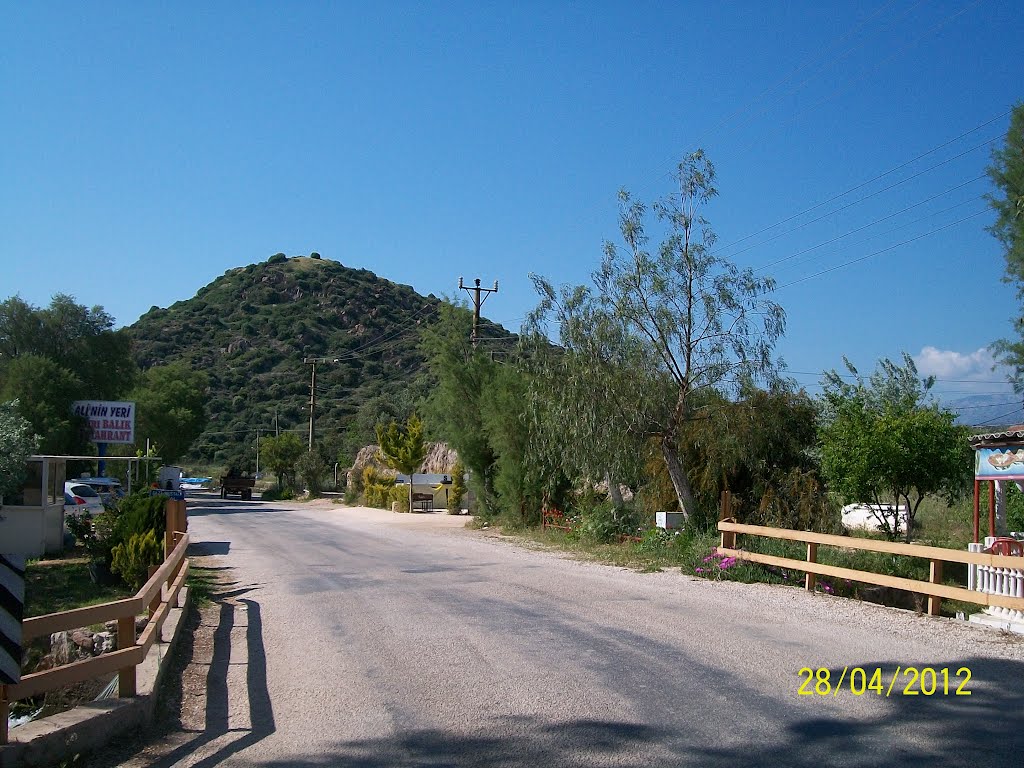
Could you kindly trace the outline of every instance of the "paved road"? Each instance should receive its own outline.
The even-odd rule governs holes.
[[[428,766],[776,766],[974,765],[1020,767],[1024,746],[1024,647],[988,631],[791,589],[700,581],[676,573],[640,574],[574,560],[451,527],[455,517],[399,515],[327,505],[286,508],[270,504],[211,501],[189,505],[192,538],[225,569],[227,599],[220,607],[210,658],[206,680],[205,728],[156,765],[345,767]],[[845,689],[835,697],[797,696],[800,667],[828,667],[838,676],[845,666],[882,667],[887,681],[898,664],[972,669],[971,696],[854,696]]]

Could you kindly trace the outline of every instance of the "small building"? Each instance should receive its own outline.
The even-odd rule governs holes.
[[[0,509],[0,548],[3,552],[33,558],[62,552],[64,535],[64,488],[66,472],[66,456],[32,456],[27,459],[27,474],[20,498],[15,498],[13,504],[3,503]]]

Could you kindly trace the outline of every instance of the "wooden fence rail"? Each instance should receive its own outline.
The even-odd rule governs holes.
[[[165,545],[165,560],[133,597],[77,609],[25,619],[22,625],[23,642],[94,624],[117,620],[117,651],[23,676],[19,684],[0,686],[0,746],[8,743],[9,703],[117,671],[119,698],[136,696],[136,666],[142,663],[154,642],[161,640],[162,627],[172,607],[176,607],[179,594],[188,574],[189,562],[185,555],[190,539],[183,530],[187,525],[183,501],[169,500],[167,506],[168,532]],[[136,616],[149,612],[148,621],[141,634],[136,636]]]
[[[943,598],[1024,611],[1024,599],[986,593],[941,583],[943,563],[953,562],[1019,570],[1024,569],[1024,558],[963,551],[929,546],[908,544],[742,524],[728,517],[717,524],[722,537],[718,553],[737,559],[805,572],[805,589],[814,590],[814,575],[828,576],[899,589],[928,596],[928,614],[939,615]],[[917,580],[817,563],[819,545],[848,549],[874,551],[925,559],[930,562],[929,581]],[[737,547],[737,534],[800,542],[806,544],[806,560],[800,560],[748,551]]]

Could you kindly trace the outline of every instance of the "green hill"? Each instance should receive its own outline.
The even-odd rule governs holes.
[[[317,366],[316,438],[326,441],[332,455],[351,454],[373,439],[373,426],[380,417],[403,416],[429,389],[423,356],[418,349],[419,329],[435,320],[441,301],[432,295],[424,297],[410,287],[391,282],[366,270],[350,268],[319,256],[286,258],[281,253],[264,262],[230,270],[190,298],[163,309],[154,307],[129,328],[137,363],[143,368],[181,360],[210,375],[209,424],[190,452],[194,460],[217,464],[235,461],[252,464],[257,427],[265,434],[276,427],[307,434],[311,367],[303,363],[304,357],[326,357],[333,361]]]

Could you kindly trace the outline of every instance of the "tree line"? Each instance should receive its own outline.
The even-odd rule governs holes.
[[[49,454],[94,455],[86,420],[72,413],[72,403],[78,400],[123,400],[136,402],[135,446],[111,446],[111,451],[144,449],[147,437],[166,463],[180,459],[205,425],[206,375],[177,362],[140,370],[132,359],[130,341],[124,329],[115,330],[113,318],[99,306],[89,308],[78,304],[70,295],[56,294],[48,307],[35,307],[16,295],[0,303],[0,404],[0,430],[12,439],[4,440],[0,452],[16,464],[25,447]]]
[[[648,207],[621,191],[618,241],[607,242],[590,284],[556,287],[546,276],[532,275],[539,300],[516,344],[496,354],[470,344],[471,316],[466,308],[445,306],[439,322],[424,332],[424,347],[436,387],[422,406],[434,433],[455,447],[469,471],[480,515],[518,525],[537,525],[544,510],[569,511],[602,537],[634,532],[654,510],[678,510],[691,528],[706,529],[716,520],[719,494],[728,489],[747,521],[827,531],[839,528],[838,501],[902,505],[907,519],[879,516],[880,525],[890,537],[911,537],[923,498],[938,494],[953,499],[968,489],[973,465],[965,428],[929,394],[933,380],[922,378],[908,354],[899,363],[883,359],[867,378],[847,363],[847,372],[826,374],[821,398],[813,398],[786,376],[774,350],[785,329],[785,311],[773,298],[774,281],[737,266],[714,249],[715,235],[703,212],[717,192],[713,163],[699,150],[677,166],[674,194]],[[656,245],[647,233],[657,230],[663,234]]]

